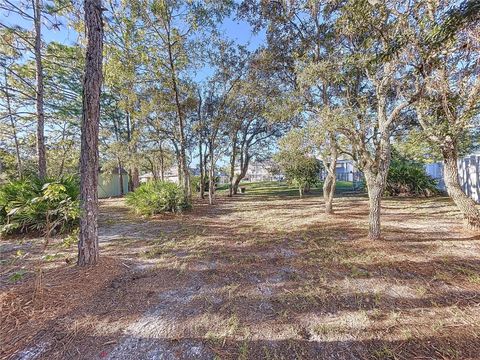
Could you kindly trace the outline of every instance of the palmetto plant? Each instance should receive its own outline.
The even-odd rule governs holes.
[[[180,212],[189,207],[189,204],[185,202],[182,188],[176,184],[165,181],[154,181],[142,185],[133,192],[129,193],[126,198],[126,203],[135,210],[138,214],[145,215],[153,215],[158,213],[173,212]]]
[[[404,195],[413,196],[427,196],[432,195],[438,192],[436,186],[436,181],[427,174],[422,164],[395,156],[391,163],[388,174],[385,194],[392,196]]]
[[[3,234],[26,233],[40,233],[48,239],[52,234],[70,231],[77,223],[79,216],[78,181],[74,178],[65,178],[57,180],[51,179],[42,180],[34,178],[11,182],[0,188],[0,230]]]

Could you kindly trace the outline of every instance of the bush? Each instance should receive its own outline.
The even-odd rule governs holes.
[[[78,224],[79,214],[79,184],[76,178],[70,177],[59,179],[40,179],[32,177],[27,179],[13,181],[0,187],[0,232],[4,234],[13,234],[33,232],[41,233],[46,236],[51,234],[69,232]]]
[[[190,183],[192,190],[192,191],[196,192],[200,192],[200,183],[201,179],[200,176],[191,176],[190,179]]]
[[[151,215],[168,212],[181,212],[190,206],[185,202],[182,188],[174,183],[165,181],[156,181],[143,184],[133,192],[127,194],[126,199],[127,205],[133,208],[138,214],[145,215]]]
[[[316,185],[319,181],[320,162],[316,158],[304,155],[302,156],[297,156],[293,161],[285,161],[285,158],[277,160],[279,163],[287,179],[288,183],[298,188],[299,189],[301,197],[303,192],[308,192],[310,188]]]
[[[391,163],[388,174],[386,188],[386,194],[390,196],[431,196],[437,193],[436,181],[427,174],[422,164],[399,157],[394,154],[394,158]]]

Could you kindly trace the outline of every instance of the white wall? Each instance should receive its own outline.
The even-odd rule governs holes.
[[[462,188],[465,193],[477,202],[480,203],[480,155],[472,155],[458,160],[459,181]],[[443,163],[437,162],[438,163],[424,165],[427,174],[438,181],[438,188],[443,191],[446,190],[443,178]]]

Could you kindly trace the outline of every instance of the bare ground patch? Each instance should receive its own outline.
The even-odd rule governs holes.
[[[103,201],[100,223],[102,263],[91,270],[80,270],[64,261],[74,256],[75,248],[59,248],[60,238],[43,253],[34,240],[25,242],[20,249],[16,243],[4,243],[1,285],[2,317],[1,322],[2,358],[152,359],[389,359],[429,358],[452,359],[478,358],[480,351],[480,251],[478,234],[464,230],[457,213],[447,199],[386,199],[383,208],[384,241],[378,242],[366,241],[367,201],[361,197],[343,197],[336,199],[337,214],[325,217],[321,200],[312,196],[304,199],[273,197],[245,196],[232,199],[221,198],[215,208],[199,202],[192,212],[179,216],[167,215],[144,219],[133,216],[119,199]],[[12,283],[10,276],[23,267],[27,274]]]

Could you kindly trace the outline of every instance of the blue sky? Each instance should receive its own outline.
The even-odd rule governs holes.
[[[222,23],[220,27],[227,37],[235,41],[236,43],[244,45],[249,44],[249,49],[253,50],[257,48],[265,41],[265,37],[264,33],[254,34],[251,30],[250,24],[242,20],[237,20],[232,17],[229,17]],[[56,41],[65,44],[74,44],[77,40],[78,35],[75,30],[67,26],[67,21],[63,18],[57,19],[64,25],[58,30],[50,29],[44,25],[42,29],[44,42]],[[13,13],[9,14],[3,11],[4,12],[0,12],[0,22],[9,26],[19,25],[27,29],[32,29],[34,25],[30,22]]]

